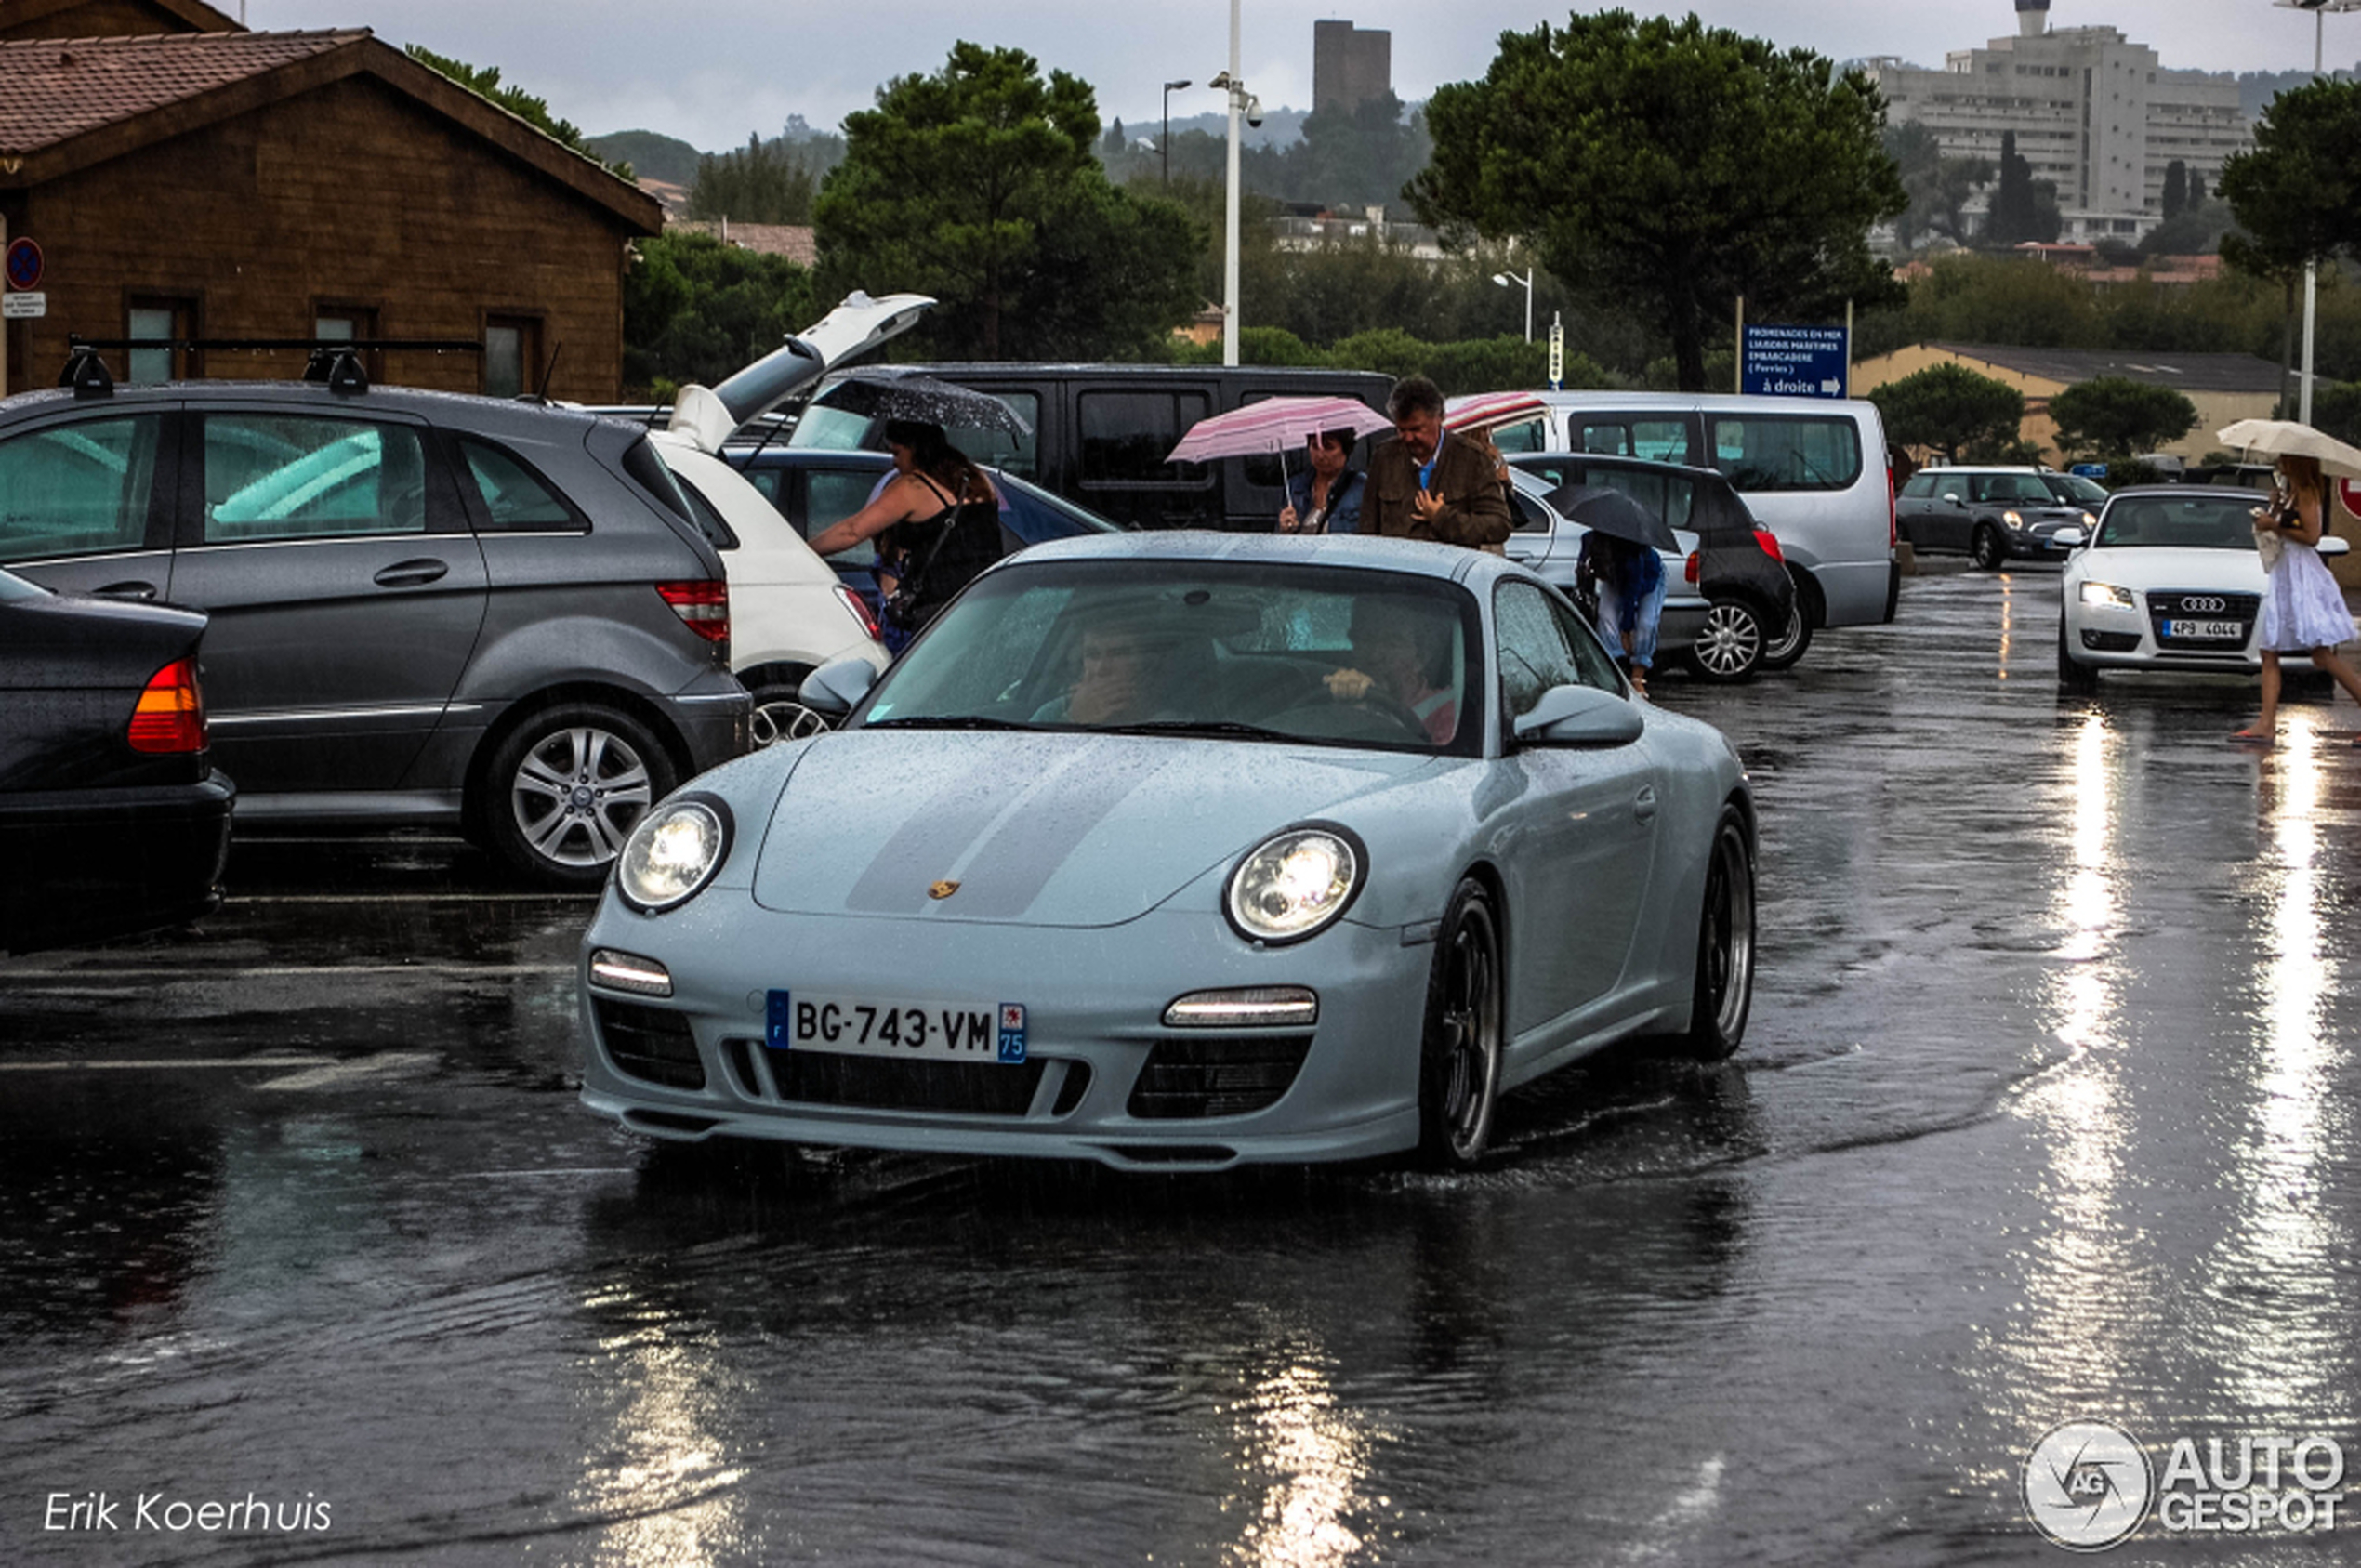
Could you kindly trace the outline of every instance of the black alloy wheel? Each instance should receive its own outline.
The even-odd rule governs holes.
[[[1814,629],[1802,595],[1798,593],[1787,626],[1765,645],[1759,667],[1763,671],[1777,672],[1789,668],[1800,660],[1811,645]]]
[[[499,743],[483,778],[488,797],[481,814],[495,851],[524,874],[547,885],[594,889],[602,882],[633,827],[679,781],[671,758],[640,720],[600,703],[564,704],[533,714]]]
[[[1501,944],[1490,893],[1480,881],[1463,877],[1452,895],[1441,925],[1425,1008],[1419,1067],[1419,1161],[1426,1168],[1442,1171],[1465,1170],[1477,1166],[1488,1146],[1497,1106],[1505,1035],[1505,983],[1500,961]]]
[[[1976,526],[1972,538],[1970,553],[1972,562],[1977,568],[1988,571],[1999,569],[2008,559],[2007,546],[1998,527],[1987,523]]]
[[[1709,682],[1725,684],[1748,680],[1762,665],[1767,639],[1761,618],[1751,606],[1738,600],[1713,600],[1686,658],[1696,676]]]
[[[1686,1053],[1699,1061],[1718,1061],[1730,1057],[1740,1046],[1749,1013],[1754,973],[1756,889],[1753,859],[1742,819],[1734,806],[1723,807],[1710,849],[1701,911],[1690,1025],[1682,1041]]]

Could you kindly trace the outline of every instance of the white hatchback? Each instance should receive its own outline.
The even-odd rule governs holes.
[[[2261,665],[2254,634],[2265,579],[2251,531],[2256,494],[2237,489],[2169,485],[2130,488],[2112,494],[2087,541],[2079,529],[2060,530],[2057,541],[2075,547],[2063,571],[2057,675],[2062,687],[2077,692],[2093,691],[2101,669],[2154,669],[2251,674]],[[2346,542],[2330,536],[2320,543],[2322,555],[2342,554]]]

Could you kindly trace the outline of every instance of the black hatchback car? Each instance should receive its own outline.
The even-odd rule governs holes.
[[[0,570],[0,953],[18,953],[117,936],[187,921],[215,907],[230,834],[233,789],[210,763],[198,657],[206,617],[188,611],[58,595]]]
[[[1759,670],[1784,670],[1801,657],[1812,639],[1810,618],[1798,613],[1797,591],[1772,534],[1760,527],[1726,476],[1717,470],[1616,455],[1581,453],[1510,453],[1505,461],[1550,487],[1601,487],[1627,493],[1681,534],[1688,552],[1677,584],[1669,584],[1658,650],[1679,654],[1702,679],[1727,682],[1748,679]],[[1521,494],[1508,553],[1570,590],[1583,529]]]
[[[355,373],[323,381],[173,383],[114,389],[90,375],[77,387],[0,401],[0,565],[58,590],[183,604],[210,613],[205,655],[216,759],[240,784],[239,824],[454,824],[537,880],[595,886],[640,814],[681,780],[745,749],[751,700],[730,673],[725,570],[644,430],[586,414],[515,402],[369,386]]]

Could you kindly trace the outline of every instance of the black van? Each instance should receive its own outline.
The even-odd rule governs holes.
[[[1379,373],[1280,367],[957,362],[875,367],[865,373],[925,374],[1002,397],[1034,428],[1029,435],[964,428],[950,428],[952,441],[975,459],[1022,477],[1103,517],[1131,527],[1271,531],[1286,500],[1281,459],[1277,455],[1205,464],[1169,464],[1165,457],[1197,420],[1273,396],[1346,396],[1382,410],[1392,379]],[[825,405],[824,382],[788,438],[789,447],[883,450],[882,422]],[[1302,462],[1297,454],[1286,458],[1288,472]]]

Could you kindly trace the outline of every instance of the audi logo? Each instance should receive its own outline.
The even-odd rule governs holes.
[[[2184,612],[2192,613],[2224,613],[2228,608],[2227,601],[2220,596],[2184,596],[2182,600],[2182,607]]]

